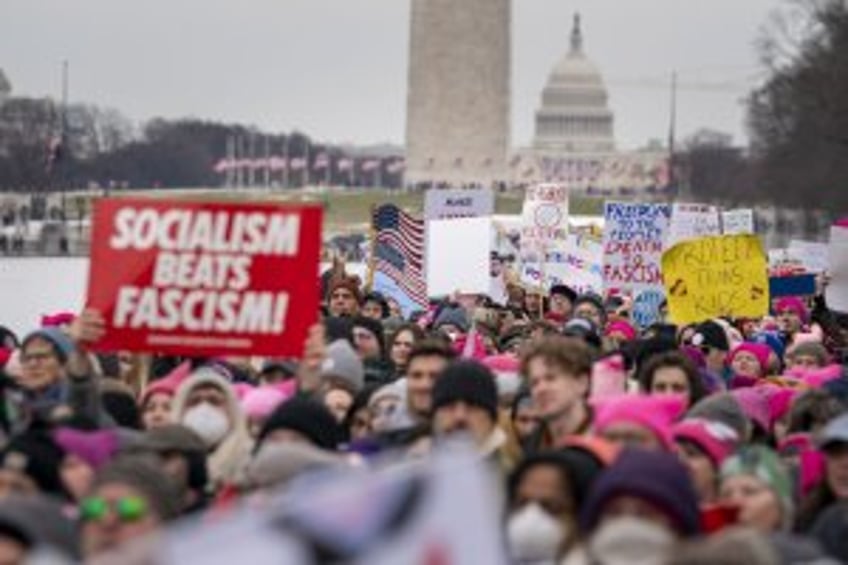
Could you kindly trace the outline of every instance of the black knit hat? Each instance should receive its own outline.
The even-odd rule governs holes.
[[[621,496],[631,496],[647,501],[671,519],[679,533],[685,536],[694,536],[700,532],[700,516],[697,497],[687,470],[675,455],[663,452],[656,452],[637,450],[628,450],[621,454],[613,465],[602,474],[594,485],[581,513],[580,524],[584,532],[591,532],[602,518],[606,505]]]
[[[341,439],[341,429],[333,415],[323,404],[305,398],[295,397],[278,406],[267,419],[257,439],[256,448],[257,451],[267,436],[277,430],[288,429],[302,434],[316,446],[325,449],[332,450],[336,448]]]
[[[43,493],[63,496],[66,494],[60,476],[59,471],[64,454],[60,447],[45,433],[40,431],[29,431],[12,437],[0,454],[0,468],[20,472],[32,479]]]
[[[472,361],[455,361],[448,365],[436,382],[433,389],[433,412],[437,411],[441,407],[460,401],[464,401],[469,405],[485,409],[496,422],[497,418],[498,394],[494,375],[489,369],[479,363]]]
[[[556,284],[551,287],[549,293],[551,296],[556,295],[564,296],[573,304],[576,300],[578,295],[576,291],[570,287],[564,284]]]
[[[353,319],[352,324],[353,328],[363,328],[374,335],[380,347],[381,357],[385,357],[385,345],[384,328],[381,322],[364,316],[358,316]]]
[[[716,322],[710,320],[704,322],[697,326],[696,333],[692,339],[692,345],[699,347],[711,347],[723,351],[730,351],[730,346],[727,334],[722,326]]]

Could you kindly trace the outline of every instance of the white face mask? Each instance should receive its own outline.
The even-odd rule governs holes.
[[[605,521],[593,535],[589,541],[589,554],[599,563],[606,565],[659,565],[665,563],[675,542],[675,536],[666,528],[651,521],[629,516],[624,516]]]
[[[517,563],[529,563],[551,561],[555,559],[565,536],[563,525],[554,517],[547,512],[537,503],[533,502],[526,505],[510,516],[507,526],[507,536],[513,561]]]
[[[187,410],[184,414],[182,420],[183,425],[191,429],[198,434],[208,447],[212,447],[218,444],[229,431],[230,425],[228,417],[221,409],[217,408],[206,402],[204,402]]]

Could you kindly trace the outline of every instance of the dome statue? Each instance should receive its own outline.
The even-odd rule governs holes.
[[[541,108],[536,112],[536,127],[533,145],[535,149],[547,152],[574,153],[607,152],[615,149],[613,126],[613,115],[608,106],[608,94],[602,77],[598,69],[584,54],[580,15],[575,13],[569,52],[554,66],[543,92]]]

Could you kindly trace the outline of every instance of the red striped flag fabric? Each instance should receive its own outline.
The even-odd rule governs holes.
[[[424,221],[413,217],[393,204],[386,204],[374,209],[372,223],[375,239],[375,272],[381,273],[393,281],[398,288],[405,294],[407,299],[424,308],[427,304],[426,282],[424,276],[424,266],[425,226]]]

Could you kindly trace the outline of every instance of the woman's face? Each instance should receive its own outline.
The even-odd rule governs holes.
[[[149,430],[171,424],[173,421],[171,412],[172,398],[171,394],[161,393],[157,393],[150,396],[144,407],[142,418],[145,429]]]
[[[74,500],[78,501],[89,492],[95,473],[93,468],[87,463],[75,455],[69,454],[63,459],[60,470],[60,476],[63,484]]]
[[[525,473],[515,492],[515,498],[512,502],[513,511],[517,510],[526,505],[535,502],[551,515],[563,523],[574,518],[577,510],[569,492],[569,485],[564,484],[563,474],[555,466],[547,464],[540,464],[532,467]]]
[[[372,434],[371,413],[368,407],[362,407],[354,414],[351,420],[350,435],[352,441],[360,440],[368,437]]]
[[[631,447],[633,448],[657,451],[663,450],[663,446],[655,434],[645,427],[635,423],[625,422],[616,422],[607,426],[599,435],[610,442],[623,448]]]
[[[25,389],[36,391],[42,391],[61,379],[63,372],[63,365],[56,353],[54,346],[48,340],[37,337],[30,340],[21,354],[22,372],[22,377],[19,383]]]
[[[780,529],[782,521],[782,511],[779,499],[774,491],[764,481],[750,474],[741,474],[725,478],[722,482],[719,495],[722,502],[739,508],[739,523],[765,533],[773,532]]]
[[[651,386],[650,394],[672,394],[685,397],[687,404],[689,403],[691,392],[689,382],[686,374],[684,370],[678,367],[660,367],[655,371]]]
[[[731,364],[731,368],[736,375],[750,377],[760,377],[762,373],[762,368],[757,357],[747,351],[741,351],[735,355]]]
[[[826,471],[827,483],[837,499],[842,500],[848,500],[848,443],[843,443],[827,450],[826,456]]]
[[[339,423],[343,422],[353,402],[353,397],[348,391],[336,388],[327,392],[324,398],[324,403]]]
[[[692,443],[686,441],[682,441],[677,443],[678,454],[688,470],[701,504],[709,504],[714,502],[717,497],[717,491],[718,483],[717,470],[712,461],[704,452]]]
[[[519,439],[523,440],[535,433],[538,427],[538,421],[535,410],[529,398],[521,403],[515,413],[514,426]]]
[[[406,366],[410,354],[415,342],[412,332],[408,330],[405,330],[398,333],[393,342],[391,348],[391,359],[396,367],[402,368]]]

